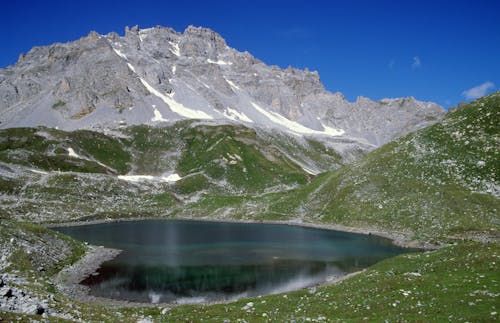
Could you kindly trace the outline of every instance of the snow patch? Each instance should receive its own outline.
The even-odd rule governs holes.
[[[220,138],[216,143],[215,143],[207,149],[207,152],[212,151],[214,147],[216,147],[221,141],[225,139],[225,137]]]
[[[164,118],[163,117],[161,113],[156,107],[155,105],[152,105],[153,109],[154,117],[150,120],[153,122],[165,122],[169,120]]]
[[[119,175],[118,178],[122,180],[133,182],[150,181],[154,180],[155,177],[150,175]]]
[[[149,27],[151,28],[142,28],[139,30],[139,34],[146,34],[155,29],[154,27]]]
[[[135,70],[134,66],[133,66],[129,63],[127,61],[127,64],[129,68],[132,72],[136,73],[136,70]]]
[[[120,175],[119,174],[118,179],[131,182],[142,182],[146,181],[159,182],[167,182],[169,183],[176,182],[182,179],[177,173],[174,173],[167,176],[163,176],[141,175]]]
[[[233,88],[237,90],[241,90],[238,86],[231,81],[224,77],[224,78],[229,85]]]
[[[233,153],[232,157],[229,153],[229,156],[235,159],[236,159],[241,162],[243,161],[242,157],[235,153],[234,155]]]
[[[170,175],[169,175],[165,177],[161,177],[162,181],[169,182],[176,182],[182,179],[177,173],[175,173]]]
[[[304,166],[301,166],[302,169],[307,173],[311,175],[315,175],[314,176],[319,174],[319,172],[317,171],[315,171]]]
[[[345,131],[341,129],[337,129],[327,126],[322,123],[321,122],[322,127],[326,130],[324,130],[324,134],[331,136],[339,136],[345,133]]]
[[[39,174],[46,175],[49,173],[47,172],[34,169],[29,169],[31,172]]]
[[[67,147],[68,154],[71,158],[72,157],[97,163],[99,165],[114,172],[116,172],[116,170],[102,163],[97,160],[92,159],[79,155],[75,152],[73,148],[69,147],[68,149]]]
[[[173,47],[171,50],[173,54],[179,57],[180,56],[180,52],[179,45],[177,43],[171,42],[169,40],[169,44]]]
[[[212,64],[223,65],[232,65],[232,62],[229,62],[221,60],[220,59],[216,61],[210,60],[212,59],[207,59],[207,62]]]
[[[142,43],[150,31],[154,29],[155,28],[148,28],[144,29],[140,29],[139,32],[139,38]]]
[[[116,54],[122,58],[126,59],[127,61],[127,56],[117,49],[113,48],[113,50]]]
[[[252,120],[242,112],[241,113],[236,110],[229,107],[227,107],[224,111],[223,113],[226,118],[236,121],[240,121],[244,122],[253,123],[253,120]]]
[[[269,119],[273,122],[280,125],[285,127],[292,132],[299,134],[321,135],[334,136],[341,136],[345,131],[341,129],[339,130],[329,127],[322,125],[325,130],[321,131],[314,130],[304,126],[294,121],[292,121],[279,114],[275,112],[268,111],[264,109],[255,103],[251,102],[252,106],[258,111]]]
[[[139,79],[146,88],[147,88],[150,93],[158,97],[164,101],[170,108],[174,112],[186,118],[195,119],[212,119],[214,118],[202,111],[190,109],[186,107],[182,104],[176,101],[172,98],[168,96],[163,94],[151,86],[148,82],[141,78]]]
[[[227,153],[229,160],[228,160],[224,157],[221,158],[230,165],[235,165],[239,162],[237,161],[241,162],[244,160],[237,154],[232,155],[231,153]]]
[[[73,148],[69,147],[68,149],[67,147],[68,155],[71,157],[82,159],[84,159],[74,151]]]

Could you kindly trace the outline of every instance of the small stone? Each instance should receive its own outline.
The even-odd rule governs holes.
[[[20,305],[21,309],[22,312],[28,314],[37,314],[38,310],[38,306],[34,304],[25,303]]]
[[[253,302],[249,302],[244,306],[243,305],[242,310],[249,310],[253,308],[254,304]]]
[[[10,298],[13,297],[13,292],[11,288],[4,288],[0,290],[0,295],[2,295],[2,297]]]

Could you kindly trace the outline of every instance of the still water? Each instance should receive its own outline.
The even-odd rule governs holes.
[[[103,264],[97,274],[81,282],[90,287],[91,295],[124,300],[155,303],[164,302],[189,303],[232,299],[293,290],[314,285],[369,266],[381,260],[410,250],[395,246],[389,240],[379,237],[328,230],[276,224],[225,223],[175,220],[142,220],[55,228],[60,232],[89,243],[124,250],[116,258]]]

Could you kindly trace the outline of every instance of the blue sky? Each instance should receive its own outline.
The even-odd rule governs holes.
[[[342,92],[350,102],[358,96],[365,96],[376,100],[386,97],[400,97],[413,96],[420,100],[433,101],[446,107],[500,89],[500,0],[444,1],[374,1],[312,1],[274,1],[268,0],[234,1],[148,1],[70,1],[6,1],[0,5],[0,68],[15,63],[20,53],[29,51],[32,46],[75,40],[93,30],[103,34],[114,31],[122,35],[125,26],[138,25],[143,28],[159,25],[168,26],[182,32],[188,25],[209,27],[222,35],[230,46],[242,51],[246,50],[266,63],[285,68],[289,65],[318,71],[326,88],[333,92]]]

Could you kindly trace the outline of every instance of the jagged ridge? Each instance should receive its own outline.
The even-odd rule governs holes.
[[[368,151],[401,135],[439,120],[445,111],[436,104],[420,102],[413,98],[399,99],[386,99],[376,103],[363,97],[351,104],[340,93],[332,94],[324,89],[317,72],[303,71],[291,68],[283,69],[265,64],[246,52],[242,53],[229,47],[221,36],[209,29],[189,26],[182,34],[169,28],[159,27],[145,29],[127,28],[123,37],[113,32],[104,36],[93,32],[75,42],[33,48],[27,55],[22,55],[16,65],[0,70],[0,124],[2,128],[41,125],[69,130],[80,129],[94,129],[99,131],[135,124],[159,124],[186,119],[201,119],[207,122],[241,123],[254,128],[275,129],[301,136],[319,136],[330,142],[338,152],[348,154],[358,149]]]

